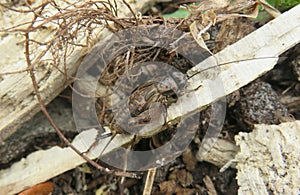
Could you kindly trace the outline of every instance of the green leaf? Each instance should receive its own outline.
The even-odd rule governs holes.
[[[280,11],[285,11],[299,4],[300,4],[300,0],[266,0],[268,3]],[[268,21],[272,19],[272,18],[260,5],[260,11],[258,16],[255,20],[263,23]]]
[[[169,17],[176,18],[185,18],[189,16],[190,14],[187,10],[183,9],[180,9],[172,13],[168,14],[163,14],[162,16],[165,18],[171,18]]]
[[[293,7],[299,4],[300,4],[300,0],[265,0],[269,3],[276,8],[281,11],[284,11]]]

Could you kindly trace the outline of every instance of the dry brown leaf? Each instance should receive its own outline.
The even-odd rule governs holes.
[[[200,47],[204,48],[206,50],[210,53],[212,54],[210,50],[207,47],[201,35],[206,32],[211,25],[206,27],[205,27],[200,24],[198,26],[202,26],[200,28],[202,29],[198,30],[197,24],[197,23],[195,20],[190,26],[190,31],[193,37]]]
[[[195,156],[192,152],[189,146],[188,149],[182,154],[182,158],[187,170],[194,170],[195,167],[197,163],[197,160]]]
[[[165,181],[161,183],[158,185],[160,189],[160,191],[165,193],[167,194],[171,194],[175,192],[176,185],[174,181],[170,180],[169,181]]]
[[[18,194],[21,195],[48,195],[52,193],[54,188],[54,186],[53,182],[47,182],[39,184],[38,184]]]
[[[279,16],[280,15],[281,15],[280,11],[275,8],[266,1],[264,0],[258,0],[259,2],[269,14],[273,16],[274,18]]]
[[[211,179],[207,174],[203,179],[203,181],[208,191],[208,194],[211,195],[217,195],[217,193],[213,183]]]

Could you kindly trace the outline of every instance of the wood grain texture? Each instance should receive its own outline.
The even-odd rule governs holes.
[[[2,141],[13,133],[18,127],[29,119],[40,110],[39,105],[36,99],[29,73],[25,72],[0,76],[0,141]],[[0,73],[4,73],[25,70],[27,66],[24,53],[25,49],[24,44],[24,37],[19,33],[13,33],[9,34],[0,32]],[[59,71],[51,66],[51,64],[40,62],[35,69],[35,73],[41,94],[44,102],[47,104],[55,98],[67,85],[67,81],[64,75]],[[33,20],[32,19],[32,13],[23,14],[14,12],[9,10],[5,10],[1,6],[0,15],[0,24],[1,28],[7,28]],[[85,48],[77,48],[67,59],[67,65],[66,69],[69,76],[74,76],[79,65],[82,59],[88,50]],[[55,27],[47,24],[47,28],[32,34],[32,39],[41,40],[47,40],[52,34]],[[155,1],[147,0],[142,0],[140,1],[129,1],[134,11],[141,11],[148,8]],[[112,33],[106,29],[94,29],[94,32],[97,36],[97,40],[101,40]],[[120,1],[118,1],[119,13],[120,17],[130,15],[130,10]],[[44,1],[35,1],[33,7],[42,3]],[[46,58],[50,58],[53,56],[47,55]],[[25,7],[20,7],[20,9],[25,9]],[[38,48],[32,52],[37,52]],[[58,5],[62,2],[58,1]],[[54,11],[53,9],[48,12]]]

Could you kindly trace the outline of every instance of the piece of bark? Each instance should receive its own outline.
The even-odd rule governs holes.
[[[300,121],[295,121],[293,122],[282,123],[278,125],[263,125],[265,124],[256,125],[252,133],[241,133],[235,138],[238,146],[240,146],[240,152],[236,155],[237,165],[236,167],[238,171],[237,178],[239,187],[239,194],[269,194],[269,190],[274,194],[300,194],[300,152]]]
[[[209,152],[205,155],[199,156],[197,156],[197,160],[201,162],[202,161],[210,162],[211,163],[221,168],[222,167],[228,163],[229,163],[231,164],[228,165],[234,168],[236,163],[230,163],[234,158],[237,153],[239,149],[236,145],[228,141],[221,139],[217,139],[212,141],[214,141],[214,143],[212,147]],[[211,141],[209,138],[207,141]]]
[[[36,99],[29,74],[25,71],[20,73],[0,76],[0,96],[1,100],[0,107],[0,141],[2,141],[13,133],[22,124],[29,119],[41,109]],[[19,33],[13,33],[9,34],[5,33],[0,33],[0,61],[0,73],[19,71],[27,68],[24,52],[25,51],[24,42],[24,37]],[[35,66],[35,73],[43,101],[47,104],[55,98],[67,85],[67,81],[64,74],[48,64],[39,63],[37,68]],[[3,12],[0,16],[4,18],[0,20],[1,29],[32,21],[32,13],[25,14],[6,10],[0,6]],[[70,76],[74,76],[79,65],[87,50],[88,49],[79,47],[67,58],[67,74]],[[41,30],[32,34],[31,39],[44,41],[50,38],[54,30],[51,23]],[[137,12],[150,6],[154,2],[150,0],[133,1],[130,4],[133,10]],[[119,17],[130,16],[130,11],[121,1],[117,1],[119,13]],[[106,29],[97,28],[93,32],[99,41],[112,33]],[[39,0],[34,2],[33,7],[40,5],[43,1]],[[57,5],[60,6],[64,1],[56,1]],[[55,10],[49,10],[52,14],[58,11],[54,9]],[[18,7],[21,9],[26,9],[26,7]],[[50,55],[47,56],[51,59]]]

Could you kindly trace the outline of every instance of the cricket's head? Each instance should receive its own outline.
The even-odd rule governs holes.
[[[157,84],[157,88],[159,92],[159,93],[163,94],[167,93],[171,92],[170,93],[174,92],[173,93],[177,91],[178,89],[178,87],[175,81],[172,77],[167,77],[165,78]]]
[[[183,73],[179,72],[173,72],[172,74],[167,76],[158,83],[157,87],[160,93],[165,94],[175,93],[178,96],[182,95],[182,91],[183,92],[187,82],[187,78],[186,77]]]

